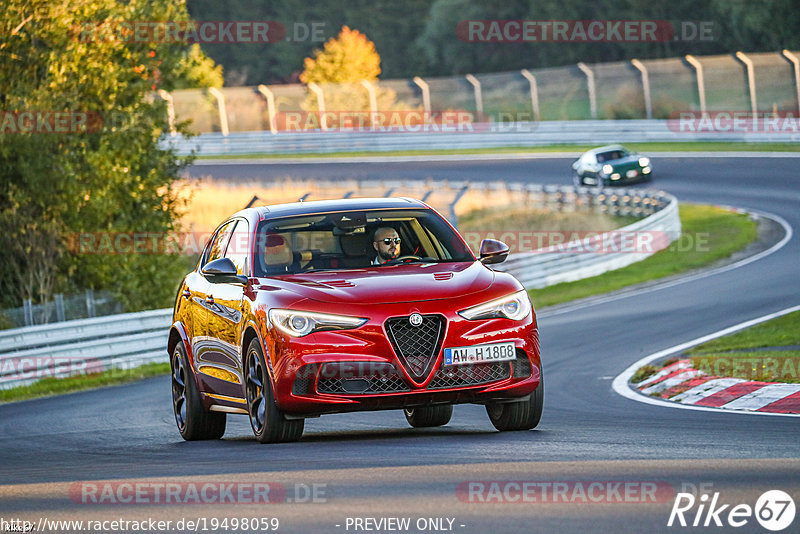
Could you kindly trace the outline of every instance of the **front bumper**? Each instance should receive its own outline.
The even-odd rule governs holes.
[[[289,415],[306,416],[364,410],[391,409],[439,404],[480,403],[518,400],[526,397],[538,387],[541,374],[538,333],[533,315],[521,321],[502,319],[467,321],[456,314],[434,309],[435,303],[418,302],[403,305],[405,309],[371,310],[370,322],[355,330],[316,333],[300,338],[290,338],[273,329],[268,337],[270,359],[278,407]],[[390,318],[414,313],[442,315],[445,320],[444,332],[427,373],[422,377],[412,374],[398,355],[386,332],[385,321]],[[501,342],[514,342],[517,360],[443,367],[443,348]]]

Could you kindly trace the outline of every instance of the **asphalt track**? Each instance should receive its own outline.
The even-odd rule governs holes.
[[[744,528],[666,527],[676,492],[703,485],[708,493],[719,492],[720,503],[754,505],[763,491],[780,488],[800,504],[800,419],[688,411],[641,404],[622,397],[611,389],[611,380],[633,362],[646,355],[750,319],[800,303],[800,242],[796,236],[776,253],[745,266],[697,280],[571,308],[567,314],[544,309],[539,315],[546,388],[545,412],[537,431],[497,434],[481,406],[457,406],[451,423],[442,429],[410,430],[400,411],[327,416],[307,421],[303,440],[295,444],[261,446],[254,441],[246,417],[231,416],[223,441],[183,443],[174,427],[167,376],[111,388],[0,406],[0,515],[4,518],[117,519],[224,517],[278,517],[281,532],[355,532],[347,517],[409,517],[415,533],[417,518],[453,518],[453,532],[560,532],[764,531],[752,517]],[[800,176],[793,158],[655,157],[656,186],[676,195],[681,201],[716,203],[780,214],[795,230],[800,229]],[[569,183],[569,158],[521,160],[378,163],[211,165],[195,166],[190,172],[225,180],[269,180],[281,177],[389,179],[481,179]],[[226,481],[283,483],[292,492],[295,484],[323,484],[325,493],[318,501],[271,504],[153,505],[82,504],[69,497],[75,481],[123,481],[133,480],[193,482]],[[465,502],[456,488],[465,481],[656,481],[668,484],[672,493],[655,503],[611,503],[557,502],[495,503]],[[800,517],[784,532],[799,532]],[[686,519],[694,520],[696,505]]]

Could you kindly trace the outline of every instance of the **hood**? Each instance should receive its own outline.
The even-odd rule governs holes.
[[[641,156],[637,154],[638,155],[633,155],[623,158],[612,160],[600,165],[609,164],[613,166],[615,170],[628,170],[639,167],[638,162]]]
[[[262,289],[284,289],[302,297],[322,302],[376,304],[406,302],[453,298],[481,291],[489,287],[494,279],[494,272],[477,261],[468,263],[414,264],[331,271],[312,272],[261,279]]]

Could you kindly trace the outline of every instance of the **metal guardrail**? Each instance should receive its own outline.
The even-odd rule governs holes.
[[[412,150],[469,149],[503,147],[528,147],[558,144],[575,144],[598,145],[614,143],[723,141],[760,143],[767,142],[800,142],[800,132],[751,133],[743,132],[681,132],[670,129],[667,120],[584,120],[580,121],[555,121],[477,124],[460,131],[441,131],[441,126],[429,125],[430,131],[396,131],[326,131],[314,130],[306,132],[233,132],[226,136],[219,133],[205,133],[191,138],[167,137],[163,142],[165,146],[173,146],[179,154],[186,155],[194,150],[201,156],[218,156],[242,154],[288,154],[354,152],[378,152]]]
[[[60,377],[113,369],[125,369],[152,362],[164,362],[168,360],[166,348],[173,309],[163,309],[63,322],[0,331],[0,390],[27,384],[49,377]],[[620,235],[642,232],[662,232],[670,243],[681,235],[677,199],[661,191],[577,188],[570,186],[543,186],[535,184],[507,184],[508,188],[538,199],[540,204],[564,207],[572,204],[592,207],[615,213],[650,213],[647,217],[610,233]],[[631,264],[647,257],[648,253],[617,252],[594,254],[584,252],[591,249],[591,239],[587,237],[580,252],[546,251],[512,254],[498,269],[514,274],[527,288],[537,288],[564,281],[578,280]],[[471,186],[481,190],[493,185],[485,183],[462,187],[461,193]]]
[[[53,377],[57,378],[104,370],[129,368],[152,362],[167,361],[166,347],[173,309],[163,309],[40,325],[0,331],[0,389],[5,389],[31,383],[44,378]]]
[[[511,273],[529,289],[536,289],[564,282],[573,281],[598,275],[608,271],[621,268],[642,260],[667,246],[681,236],[681,224],[678,209],[678,201],[674,196],[658,191],[634,190],[594,190],[565,186],[557,189],[565,196],[591,195],[596,204],[615,204],[622,199],[637,204],[647,203],[657,206],[658,210],[647,217],[625,227],[593,236],[588,236],[578,242],[554,246],[534,252],[511,254],[505,262],[496,266],[497,270]]]

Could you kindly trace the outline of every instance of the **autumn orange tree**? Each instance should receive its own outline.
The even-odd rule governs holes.
[[[372,83],[376,82],[381,72],[380,57],[373,43],[360,31],[344,26],[339,34],[325,43],[323,49],[315,51],[313,57],[309,57],[304,60],[304,70],[299,78],[304,84],[316,83],[322,88],[325,100],[326,110],[333,113],[344,112],[352,113],[370,110],[369,94],[360,82],[365,81]],[[378,109],[383,110],[395,108],[396,92],[387,88],[381,88],[375,85]],[[301,106],[305,111],[318,111],[318,103],[315,95],[310,92]]]

